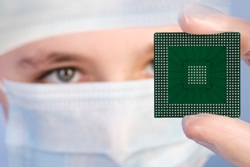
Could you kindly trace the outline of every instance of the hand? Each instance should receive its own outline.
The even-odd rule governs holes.
[[[245,167],[250,167],[250,124],[249,124],[238,119],[221,116],[206,114],[200,114],[198,115],[187,116],[183,118],[183,129],[187,137],[204,146],[211,150],[225,159],[231,163],[236,166]],[[183,11],[179,18],[179,23],[183,31],[194,34],[210,34],[222,32],[241,32],[241,51],[242,57],[240,57],[250,64],[250,22],[237,18],[232,17],[222,13],[216,10],[199,5],[195,4],[186,6]]]

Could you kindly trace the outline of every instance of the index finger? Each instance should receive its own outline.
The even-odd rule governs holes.
[[[184,7],[183,10],[179,16],[178,20],[179,24],[183,31],[188,33],[195,34],[209,34],[225,32],[240,32],[241,34],[241,58],[244,59],[250,59],[250,22],[246,20],[241,19],[230,16],[212,8],[197,4],[189,4]]]

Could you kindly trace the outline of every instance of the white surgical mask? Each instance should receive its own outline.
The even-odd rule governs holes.
[[[180,119],[164,119],[154,118],[154,82],[152,78],[145,80],[120,82],[107,82],[60,85],[33,84],[19,83],[7,81],[4,82],[7,97],[9,104],[9,117],[6,132],[6,139],[8,150],[8,159],[9,167],[167,167],[197,167],[202,166],[210,153],[202,147],[187,139],[182,132]]]

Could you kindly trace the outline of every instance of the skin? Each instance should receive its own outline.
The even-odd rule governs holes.
[[[37,77],[47,70],[47,72],[55,69],[69,67],[74,67],[82,71],[80,77],[74,82],[109,81],[118,81],[147,78],[153,76],[145,71],[146,67],[153,59],[153,43],[152,36],[155,31],[180,31],[179,27],[175,26],[173,27],[159,27],[140,29],[114,30],[99,32],[91,32],[78,34],[74,34],[46,39],[29,44],[7,53],[0,58],[0,80],[6,79],[10,79],[22,82],[43,83],[47,83],[54,81],[47,75],[44,77]],[[184,117],[182,124],[184,132],[187,137],[204,146],[211,150],[236,166],[243,167],[250,167],[250,124],[237,119],[220,116],[205,114],[198,115]],[[183,11],[179,18],[179,23],[183,31],[196,34],[205,34],[234,31],[241,32],[241,47],[242,59],[249,63],[250,57],[250,22],[229,16],[209,8],[193,5],[195,6],[187,6]],[[25,61],[20,67],[18,64],[23,57],[30,59],[34,58],[35,62],[41,62],[42,55],[52,51],[52,50],[70,55],[85,55],[84,59],[72,62],[68,64],[62,61],[52,64],[45,58],[45,63],[36,65],[31,65]],[[2,104],[4,104],[6,114],[7,112],[7,102],[2,92],[0,96]]]
[[[87,82],[110,81],[119,81],[143,79],[153,77],[153,45],[153,35],[155,32],[174,31],[182,31],[178,26],[168,26],[166,27],[157,27],[137,28],[121,29],[76,33],[48,38],[32,42],[20,47],[0,56],[0,81],[6,79],[20,82],[37,83],[51,83],[55,84],[62,83]],[[73,79],[63,82],[57,75],[57,71],[62,71],[67,69],[73,69],[75,73]],[[3,92],[0,90],[0,100],[3,105],[6,116],[8,112],[8,104]]]
[[[225,117],[221,116],[206,114],[200,114],[196,115],[184,117],[182,124],[184,132],[187,137],[204,146],[211,150],[225,159],[234,165],[238,167],[250,167],[250,124],[239,119]],[[227,15],[207,7],[196,5],[190,5],[185,8],[179,18],[179,23],[183,31],[194,34],[210,34],[224,32],[241,32],[241,58],[249,64],[250,60],[250,22],[248,21],[233,17]]]

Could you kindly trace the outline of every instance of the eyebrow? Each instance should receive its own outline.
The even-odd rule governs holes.
[[[21,59],[18,63],[21,66],[36,66],[34,67],[40,66],[44,64],[53,64],[69,62],[75,61],[77,62],[81,61],[84,56],[82,55],[74,54],[70,53],[58,52],[50,52],[52,53],[45,54],[41,54],[34,56],[29,56]]]

